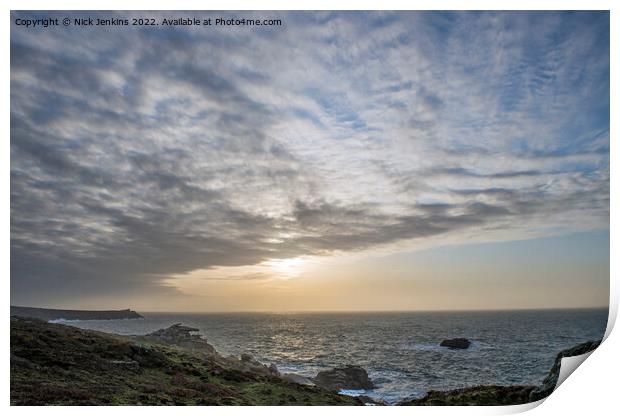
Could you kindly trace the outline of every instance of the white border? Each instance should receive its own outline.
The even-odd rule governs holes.
[[[459,10],[463,9],[480,10],[611,10],[611,137],[616,130],[616,122],[618,118],[614,97],[618,97],[618,87],[613,74],[618,69],[618,17],[617,12],[620,2],[597,0],[584,1],[572,0],[471,1],[437,0],[430,2],[347,0],[337,2],[322,0],[289,2],[280,0],[251,1],[235,0],[213,2],[178,0],[173,2],[116,0],[83,2],[64,0],[52,2],[40,0],[4,1],[3,41],[0,46],[5,60],[1,70],[3,83],[2,123],[6,138],[0,156],[0,162],[5,176],[0,181],[5,201],[1,208],[3,218],[1,247],[5,317],[2,321],[2,330],[5,335],[1,354],[2,358],[4,405],[9,406],[9,337],[10,273],[9,262],[10,238],[9,179],[10,161],[9,128],[10,88],[9,66],[10,10],[40,9],[89,10],[241,10],[374,10],[379,9],[412,10]],[[617,332],[611,332],[617,315],[619,295],[617,277],[617,259],[611,255],[610,316],[605,341],[592,355],[587,365],[579,367],[573,377],[569,377],[543,404],[486,408],[480,407],[462,408],[428,407],[404,408],[392,407],[338,408],[339,414],[412,414],[437,415],[452,414],[477,415],[518,413],[529,409],[532,416],[553,414],[572,415],[607,413],[612,409],[617,409],[617,390],[618,360],[614,353],[619,344]],[[114,408],[114,412],[131,415],[142,414],[157,415],[172,412],[200,415],[208,414],[225,415],[253,414],[260,415],[289,415],[293,412],[300,416],[315,416],[319,412],[336,412],[335,408],[286,407],[252,408],[225,407],[219,408],[175,408],[153,407],[147,408],[123,407]],[[11,407],[9,411],[15,414],[47,413],[55,415],[80,415],[85,414],[106,415],[112,410],[108,407],[85,408],[75,407],[47,407],[43,408]],[[611,234],[610,245],[611,253],[618,253],[617,222],[612,215],[610,224]],[[611,208],[617,207],[618,197],[616,182],[611,181]],[[611,167],[618,158],[617,146],[611,145]]]
[[[445,0],[423,1],[385,0],[380,1],[364,0],[340,0],[336,2],[327,0],[298,0],[293,2],[284,0],[231,0],[227,1],[219,0],[207,2],[198,0],[181,0],[170,2],[159,0],[111,0],[107,1],[95,0],[87,3],[74,0],[57,0],[53,2],[42,0],[8,0],[8,9],[21,10],[557,10],[613,10],[614,0],[590,0],[586,2],[579,0],[523,0],[519,1],[511,0]]]

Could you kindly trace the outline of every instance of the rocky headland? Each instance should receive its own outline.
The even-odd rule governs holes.
[[[103,310],[99,311],[87,310],[70,310],[54,309],[38,308],[15,306],[11,306],[11,316],[15,316],[35,318],[47,321],[54,320],[100,320],[123,319],[138,319],[143,318],[140,314],[129,309],[119,310]]]

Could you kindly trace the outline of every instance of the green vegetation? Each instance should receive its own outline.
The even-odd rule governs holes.
[[[314,386],[305,386],[283,380],[279,377],[240,370],[218,355],[211,356],[177,348],[125,337],[84,330],[34,319],[11,318],[11,405],[362,405],[361,401],[355,398],[339,395]]]

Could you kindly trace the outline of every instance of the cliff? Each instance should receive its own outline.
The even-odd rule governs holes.
[[[561,351],[556,357],[554,364],[549,373],[540,386],[537,386],[530,394],[529,401],[537,401],[550,395],[554,390],[558,380],[559,376],[562,358],[582,355],[594,350],[599,346],[601,341],[589,341],[565,350]]]

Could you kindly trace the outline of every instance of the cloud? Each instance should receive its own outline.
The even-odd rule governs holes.
[[[134,27],[32,30],[11,26],[11,301],[19,303],[61,302],[73,296],[124,293],[167,293],[175,289],[162,284],[168,276],[217,267],[254,265],[272,259],[369,249],[435,236],[458,239],[462,232],[483,233],[489,228],[538,233],[604,228],[609,226],[609,13],[493,13],[285,12],[210,13],[195,13],[202,18],[218,15],[282,18],[283,27],[175,28],[146,30]],[[155,18],[189,15],[175,12],[152,13]],[[37,12],[12,12],[13,17],[36,17]],[[80,13],[104,17],[121,16],[114,12]]]

